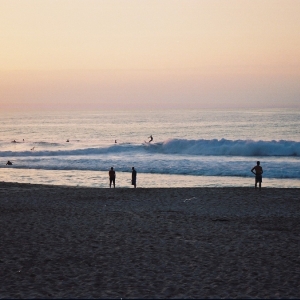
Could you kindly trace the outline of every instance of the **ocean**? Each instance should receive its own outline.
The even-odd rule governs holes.
[[[300,188],[300,110],[289,110],[179,110],[145,111],[31,112],[0,113],[0,181],[39,184],[97,187],[108,188],[108,170],[113,166],[116,172],[116,187],[131,187],[131,169],[133,165],[137,171],[137,187],[211,187],[254,186],[254,176],[250,171],[258,159],[264,171],[262,187]],[[8,160],[12,162],[11,166],[5,165]],[[151,134],[154,141],[148,143]]]

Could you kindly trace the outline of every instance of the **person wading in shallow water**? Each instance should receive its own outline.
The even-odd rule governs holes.
[[[255,188],[257,188],[257,183],[259,183],[259,189],[261,189],[262,178],[263,170],[261,166],[260,165],[260,161],[257,161],[257,165],[252,168],[251,171],[254,175],[255,173]]]
[[[109,177],[110,185],[110,189],[111,187],[112,182],[115,189],[115,181],[116,175],[114,169],[113,171],[113,167],[112,166],[109,172]]]
[[[136,187],[136,181],[137,173],[134,167],[132,167],[132,186],[133,184],[135,189]]]

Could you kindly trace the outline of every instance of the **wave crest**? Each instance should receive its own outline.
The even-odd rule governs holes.
[[[79,155],[97,155],[130,153],[133,154],[137,153],[142,154],[146,153],[167,154],[206,156],[246,156],[250,157],[265,156],[284,156],[282,157],[300,156],[300,142],[283,140],[277,141],[274,140],[270,141],[238,140],[216,139],[207,140],[203,139],[195,140],[179,139],[170,139],[160,143],[131,144],[127,143],[102,147],[98,147],[78,149],[70,149],[66,150],[60,149],[55,149],[52,144],[49,150],[21,151],[0,151],[0,157],[23,156],[66,156],[70,155],[74,156]]]
[[[282,140],[278,141],[273,140],[271,141],[236,140],[218,139],[207,140],[203,139],[197,140],[171,139],[164,142],[162,146],[164,153],[180,154],[212,156],[300,156],[300,142]]]

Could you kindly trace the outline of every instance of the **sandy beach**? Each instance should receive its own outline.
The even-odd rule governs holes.
[[[0,226],[1,230],[0,257],[0,298],[279,298],[300,298],[300,237],[300,189],[288,189],[264,188],[260,191],[253,188],[209,188],[103,189],[21,184],[0,182]]]

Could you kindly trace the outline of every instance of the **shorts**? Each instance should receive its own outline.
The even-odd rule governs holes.
[[[257,175],[255,176],[256,182],[262,182],[262,175]]]

